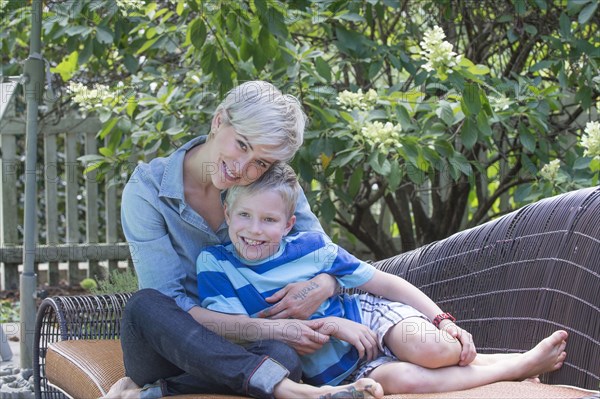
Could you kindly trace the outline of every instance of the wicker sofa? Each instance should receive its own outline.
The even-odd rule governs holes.
[[[496,220],[376,264],[381,269],[402,276],[426,292],[444,309],[453,313],[458,319],[461,326],[474,334],[479,353],[500,353],[523,352],[556,329],[566,329],[569,333],[567,361],[559,371],[541,377],[543,384],[504,382],[467,391],[434,395],[397,395],[408,398],[436,398],[599,397],[597,392],[571,389],[562,384],[596,391],[599,387],[600,363],[600,187],[579,190],[537,202]],[[72,397],[85,399],[101,396],[124,373],[119,342],[119,322],[128,294],[97,296],[57,297],[45,299],[39,308],[35,330],[34,373],[36,398],[63,398],[65,393]],[[194,397],[215,397],[214,394]]]

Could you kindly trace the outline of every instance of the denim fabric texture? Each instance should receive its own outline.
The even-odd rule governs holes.
[[[171,395],[199,393],[232,394],[272,399],[274,387],[286,377],[299,382],[302,373],[301,364],[295,351],[281,342],[269,340],[255,342],[242,346],[234,344],[200,325],[186,312],[176,305],[174,300],[153,289],[144,289],[135,293],[127,303],[121,329],[121,338],[126,374],[137,384],[144,387],[143,397],[148,399]]]
[[[199,304],[197,292],[196,267],[196,258],[205,247],[230,242],[225,222],[214,232],[205,220],[185,202],[183,182],[183,162],[186,151],[206,141],[206,136],[201,136],[190,141],[166,158],[157,158],[148,163],[138,165],[124,189],[122,198],[121,213],[123,231],[130,247],[131,256],[135,266],[141,288],[154,288],[175,299],[178,305],[186,311]],[[318,220],[312,212],[305,196],[302,192],[297,203],[295,231],[323,231]]]

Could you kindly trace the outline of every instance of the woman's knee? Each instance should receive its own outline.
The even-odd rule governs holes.
[[[263,341],[267,348],[265,352],[268,356],[280,363],[287,369],[289,370],[290,374],[288,378],[296,382],[300,381],[302,374],[302,365],[299,356],[294,349],[293,349],[288,345],[282,342],[273,340]]]

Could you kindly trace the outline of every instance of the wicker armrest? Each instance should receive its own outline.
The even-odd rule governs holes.
[[[114,295],[55,297],[45,299],[38,310],[34,338],[34,370],[35,392],[36,398],[66,398],[61,392],[48,385],[45,369],[48,346],[54,342],[70,340],[82,340],[115,339],[120,337],[120,322],[123,309],[131,294],[114,294]]]
[[[448,238],[374,264],[383,270],[400,275],[420,288],[445,310],[457,317],[460,326],[472,333],[479,353],[497,353],[524,352],[557,329],[568,330],[567,359],[564,366],[558,371],[542,377],[542,382],[573,385],[589,389],[598,389],[600,370],[600,226],[600,187],[576,191],[539,201],[491,222],[456,234]]]

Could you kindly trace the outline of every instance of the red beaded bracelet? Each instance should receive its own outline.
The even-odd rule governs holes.
[[[456,319],[456,318],[449,313],[444,313],[437,315],[433,320],[433,325],[437,328],[439,328],[440,323],[444,320],[448,319],[455,323]]]

